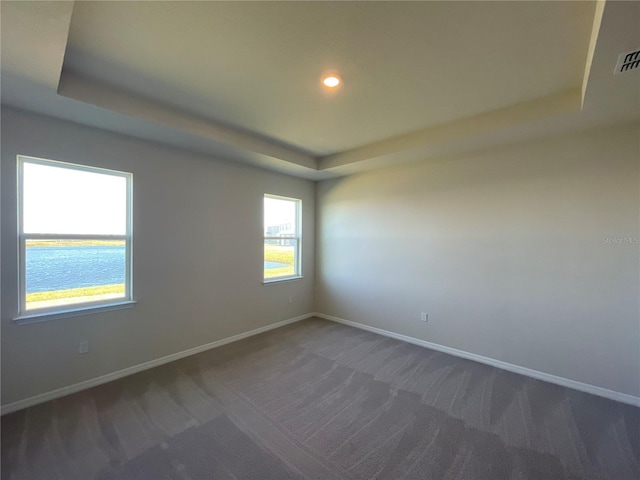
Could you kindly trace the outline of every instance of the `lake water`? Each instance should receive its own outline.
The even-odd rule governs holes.
[[[125,246],[32,246],[26,248],[26,289],[28,293],[124,283],[125,279]],[[274,262],[264,262],[264,269],[283,268],[289,265]]]
[[[26,293],[125,283],[125,246],[35,246],[26,248]]]
[[[265,261],[264,264],[264,268],[266,269],[270,269],[283,268],[290,267],[290,265],[282,263]]]

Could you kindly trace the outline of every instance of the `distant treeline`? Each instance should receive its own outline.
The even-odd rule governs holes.
[[[41,240],[35,240],[31,239],[26,241],[26,247],[38,247],[61,246],[71,246],[75,247],[80,246],[124,246],[124,240],[77,240],[61,239],[57,240],[53,239]]]

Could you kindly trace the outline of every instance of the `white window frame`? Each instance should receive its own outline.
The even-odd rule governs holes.
[[[109,309],[120,306],[128,306],[134,303],[133,298],[132,215],[132,173],[118,171],[84,165],[20,155],[18,155],[17,182],[18,199],[17,203],[18,229],[18,250],[19,316],[14,320],[18,321],[32,318],[56,316],[60,314],[64,316],[71,316],[84,313],[88,310],[97,309]],[[28,234],[24,232],[24,163],[35,164],[126,178],[126,231],[124,235],[83,234]],[[125,291],[123,297],[77,303],[26,310],[26,240],[114,240],[125,241]]]
[[[263,199],[263,220],[262,227],[264,232],[264,199],[269,198],[294,202],[296,206],[296,220],[295,236],[291,237],[271,236],[264,236],[263,241],[263,251],[264,253],[264,245],[266,240],[279,240],[286,239],[295,241],[294,252],[294,274],[290,275],[266,278],[264,276],[264,263],[265,259],[263,254],[263,283],[268,284],[299,279],[303,278],[302,273],[302,201],[301,199],[271,194],[264,194]]]

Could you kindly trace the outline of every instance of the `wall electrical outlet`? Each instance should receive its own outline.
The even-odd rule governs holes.
[[[88,353],[89,349],[89,342],[85,340],[86,341],[81,341],[79,344],[78,353],[81,354]]]
[[[425,312],[421,312],[421,316],[420,317],[421,321],[426,322],[428,321],[428,314]]]
[[[293,303],[293,296],[289,296],[288,303],[291,304]]]

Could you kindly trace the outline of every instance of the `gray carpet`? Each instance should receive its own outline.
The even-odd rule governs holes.
[[[311,319],[3,417],[2,422],[2,479],[279,479],[298,478],[321,479],[600,479],[623,480],[640,478],[640,409],[585,394],[323,320]]]

